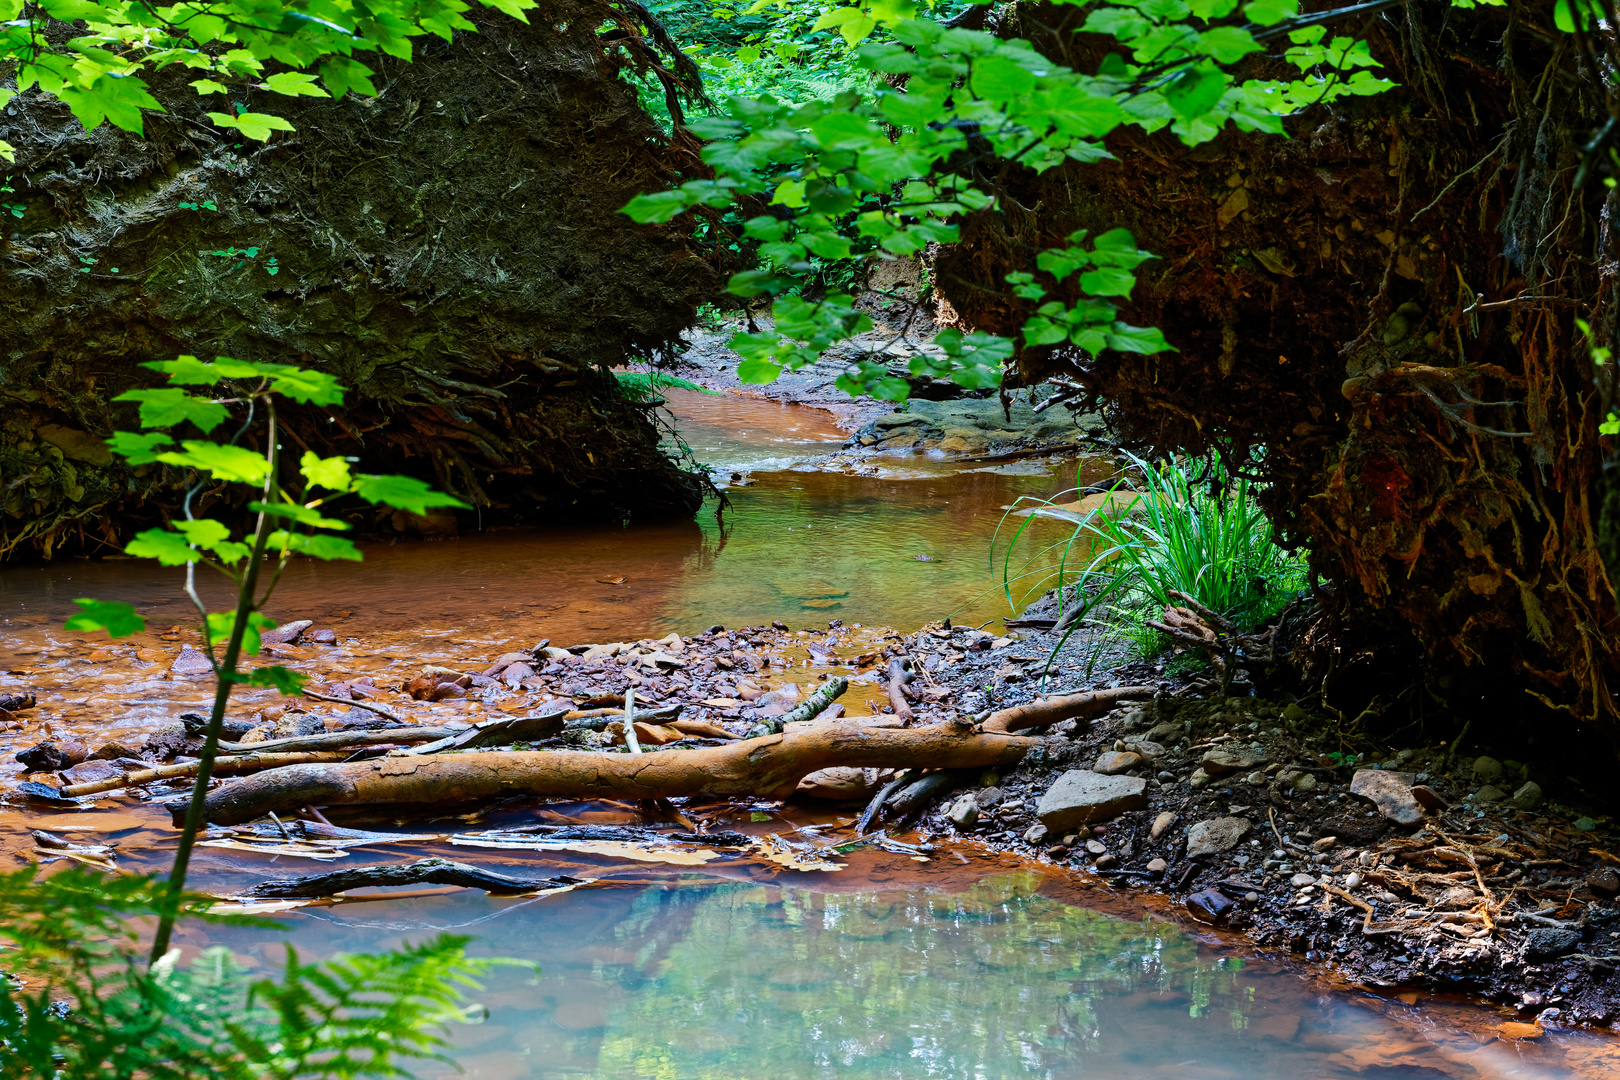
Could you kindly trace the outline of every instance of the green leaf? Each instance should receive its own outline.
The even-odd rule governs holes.
[[[281,72],[267,77],[263,81],[262,86],[274,92],[288,96],[307,96],[326,98],[332,96],[315,84],[316,76],[300,72]],[[290,125],[282,130],[291,130]]]
[[[1132,268],[1145,261],[1157,258],[1153,253],[1136,248],[1134,236],[1125,228],[1116,228],[1099,235],[1094,242],[1093,260],[1096,264]]]
[[[213,386],[226,379],[243,379],[269,376],[284,365],[262,364],[225,357],[217,357],[214,361],[205,363],[190,355],[180,355],[175,360],[142,362],[141,366],[167,374],[172,384]]]
[[[298,696],[302,694],[304,686],[310,681],[308,676],[279,665],[273,665],[254,669],[239,681],[244,685],[252,687],[276,688],[283,696]]]
[[[159,432],[138,433],[117,431],[106,441],[112,452],[125,459],[131,465],[140,465],[158,462],[158,448],[172,445],[172,439],[166,434]]]
[[[974,93],[991,101],[1000,102],[1025,95],[1033,91],[1036,85],[1036,77],[1021,66],[1002,57],[993,56],[976,61],[972,68],[971,87]]]
[[[1253,0],[1243,6],[1243,14],[1253,22],[1262,26],[1272,26],[1297,16],[1300,10],[1298,0]]]
[[[377,96],[377,91],[370,78],[374,73],[370,68],[356,60],[344,57],[335,57],[320,65],[321,80],[334,97],[340,98],[351,92],[364,96]]]
[[[366,501],[418,514],[425,514],[432,507],[472,508],[468,504],[452,496],[435,491],[423,481],[408,476],[359,474],[355,477],[353,489]]]
[[[223,94],[228,92],[226,86],[214,80],[205,78],[191,81],[189,85],[193,87],[200,96],[217,93]]]
[[[770,383],[779,377],[782,371],[782,365],[764,359],[745,359],[738,363],[737,374],[740,382],[751,385],[756,385]]]
[[[1190,119],[1205,115],[1219,102],[1231,80],[1226,73],[1215,68],[1201,65],[1183,71],[1171,80],[1165,91],[1165,99],[1178,115]]]
[[[224,405],[193,396],[178,388],[131,389],[115,397],[113,401],[131,401],[139,403],[139,416],[143,428],[168,428],[189,420],[205,433],[211,432],[227,418],[228,412]]]
[[[257,655],[262,648],[261,631],[275,629],[276,621],[260,612],[255,611],[248,614],[243,630],[242,651],[248,655]],[[237,611],[209,613],[206,620],[208,641],[223,643],[228,640],[237,624]]]
[[[1264,47],[1255,41],[1251,32],[1238,27],[1220,26],[1201,33],[1200,50],[1220,63],[1232,63],[1251,53],[1262,51]]]
[[[308,534],[292,532],[287,530],[277,530],[268,535],[268,546],[272,549],[294,553],[326,561],[338,560],[363,561],[363,555],[356,545],[347,539],[326,534]]]
[[[1115,296],[1128,297],[1136,282],[1135,275],[1128,270],[1119,267],[1105,266],[1081,274],[1079,281],[1081,289],[1088,295],[1097,296]]]
[[[350,489],[352,482],[348,458],[340,457],[322,458],[307,449],[300,460],[300,471],[311,487],[322,488],[346,493]]]
[[[525,12],[536,7],[537,0],[481,0],[486,4],[524,23],[529,21]]]
[[[1178,351],[1166,341],[1161,330],[1157,328],[1143,328],[1117,322],[1107,336],[1107,346],[1120,351],[1143,354],[1151,354],[1167,351]]]
[[[66,620],[63,629],[74,632],[91,632],[104,629],[113,638],[123,637],[140,632],[145,629],[145,620],[130,604],[119,602],[106,602],[88,598],[80,598],[73,601],[81,610]]]
[[[685,192],[678,189],[647,194],[639,194],[620,210],[638,224],[662,224],[684,212],[693,204]]]
[[[182,441],[182,452],[171,451],[155,455],[155,460],[168,464],[198,469],[209,473],[218,480],[252,483],[262,483],[269,473],[269,463],[265,457],[253,451],[240,447],[193,440]]]
[[[312,404],[318,406],[340,406],[343,402],[344,388],[333,375],[316,370],[285,365],[266,365],[276,369],[271,377],[271,389],[301,404]]]
[[[267,114],[248,112],[244,112],[236,116],[211,111],[207,115],[216,126],[238,130],[244,137],[263,142],[268,140],[272,131],[278,130],[287,131],[295,130],[292,124],[283,118]]]
[[[268,504],[257,501],[248,503],[248,509],[255,512],[263,513],[275,518],[292,521],[309,527],[345,531],[352,527],[346,522],[324,517],[318,510],[295,503],[278,503]]]
[[[133,557],[156,559],[163,566],[178,566],[203,560],[203,554],[192,547],[181,534],[163,529],[150,529],[137,534],[126,547],[125,553]]]

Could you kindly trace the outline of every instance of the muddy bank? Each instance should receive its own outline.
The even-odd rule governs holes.
[[[482,522],[691,513],[700,491],[658,452],[658,435],[644,408],[620,397],[606,367],[668,351],[720,280],[710,254],[694,245],[687,226],[637,227],[617,211],[634,193],[676,185],[698,163],[685,147],[665,140],[622,74],[639,63],[635,35],[597,33],[625,16],[606,5],[558,0],[523,22],[477,14],[481,32],[418,40],[414,63],[380,59],[377,98],[242,100],[247,109],[266,103],[298,128],[262,146],[211,126],[180,68],[154,88],[170,111],[148,115],[143,139],[104,125],[86,133],[62,105],[25,92],[0,114],[0,135],[17,148],[8,181],[21,214],[0,221],[0,389],[9,404],[0,431],[0,472],[7,478],[0,555],[104,550],[157,516],[183,478],[149,467],[130,473],[100,443],[112,429],[134,426],[134,408],[108,399],[153,377],[135,365],[184,353],[303,363],[331,372],[352,389],[343,415],[293,408],[284,417],[299,448],[359,457],[370,470],[421,475],[476,506]],[[394,521],[365,522],[391,532]]]

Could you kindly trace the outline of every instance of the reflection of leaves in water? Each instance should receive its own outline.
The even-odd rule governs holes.
[[[1170,924],[1125,921],[1037,896],[1035,875],[1016,873],[986,879],[965,893],[818,894],[763,887],[721,888],[690,907],[670,893],[649,892],[620,926],[623,943],[654,962],[657,976],[613,1012],[595,1076],[732,1080],[769,1061],[773,1080],[852,1076],[1044,1076],[1091,1050],[1110,1029],[1098,1019],[1096,1003],[1132,992],[1147,992],[1166,1008],[1194,1015],[1218,1002],[1241,1028],[1248,995],[1237,992],[1235,968],[1199,957],[1196,944]]]

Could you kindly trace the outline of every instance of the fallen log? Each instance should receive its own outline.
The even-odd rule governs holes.
[[[913,712],[904,694],[904,686],[912,679],[914,674],[908,667],[908,659],[896,657],[890,660],[887,671],[887,693],[895,715],[904,723],[909,723],[913,716]]]
[[[913,811],[942,797],[957,787],[973,782],[978,770],[969,769],[949,769],[936,772],[910,783],[887,801],[888,808],[895,818],[902,818]]]
[[[218,749],[229,754],[329,750],[388,744],[410,744],[434,741],[457,735],[472,728],[426,727],[402,727],[389,729],[365,729],[296,736],[255,743],[221,741]]]
[[[326,897],[357,888],[433,884],[482,889],[490,893],[511,895],[579,885],[582,879],[563,876],[553,878],[521,879],[441,858],[433,857],[402,864],[353,868],[328,873],[267,881],[248,888],[241,896],[257,898],[311,898]]]
[[[829,679],[803,702],[788,712],[778,717],[770,717],[755,725],[747,734],[751,738],[763,735],[781,733],[787,724],[810,720],[823,711],[838,697],[848,690],[848,679],[837,675]]]
[[[1012,766],[1024,756],[1028,740],[1000,733],[976,733],[954,724],[911,729],[869,728],[857,723],[831,724],[736,742],[725,746],[673,750],[636,756],[586,751],[497,751],[442,757],[393,756],[366,762],[298,765],[267,771],[224,785],[207,796],[204,819],[215,824],[243,824],[269,812],[291,811],[304,806],[469,802],[521,795],[629,800],[696,795],[786,798],[808,773],[835,766],[887,768],[983,768]]]
[[[73,798],[170,779],[194,776],[200,763],[193,761],[126,772],[122,775],[65,787],[59,791],[60,798]],[[314,763],[341,762],[352,756],[351,750],[338,751],[248,754],[217,757],[214,763],[213,772],[237,772]]]
[[[986,733],[1004,733],[1048,726],[1066,720],[1093,716],[1124,702],[1151,698],[1158,688],[1152,686],[1129,686],[1067,695],[1039,698],[1031,702],[1001,710],[991,715],[981,727]]]

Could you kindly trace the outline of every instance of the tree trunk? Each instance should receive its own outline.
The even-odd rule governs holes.
[[[1166,133],[1112,139],[1117,162],[1020,175],[998,213],[978,215],[937,262],[938,287],[961,323],[1012,335],[1029,313],[1001,279],[1077,229],[1130,228],[1141,247],[1157,252],[1122,317],[1162,328],[1178,351],[1150,357],[1026,348],[1017,359],[1023,384],[1065,374],[1088,388],[1132,449],[1217,455],[1269,484],[1260,497],[1284,538],[1310,547],[1313,569],[1334,582],[1347,612],[1372,614],[1390,635],[1415,642],[1441,683],[1516,723],[1542,703],[1566,710],[1613,738],[1620,730],[1610,684],[1620,663],[1620,627],[1602,537],[1620,532],[1620,512],[1600,521],[1599,508],[1620,505],[1604,465],[1612,440],[1598,436],[1608,399],[1574,323],[1579,314],[1598,328],[1598,344],[1613,346],[1612,243],[1599,223],[1614,208],[1599,176],[1573,190],[1582,146],[1605,118],[1601,97],[1577,65],[1572,38],[1551,28],[1551,6],[1511,0],[1507,7],[1457,11],[1439,0],[1422,0],[1332,29],[1368,38],[1397,90],[1309,110],[1288,121],[1290,138],[1228,132],[1190,150]],[[1016,4],[999,27],[1082,71],[1094,70],[1107,42],[1073,32],[1085,11]],[[1296,70],[1259,57],[1249,75],[1289,79]],[[1506,683],[1518,689],[1487,699],[1485,687]]]
[[[0,135],[18,149],[4,202],[24,208],[0,221],[0,383],[7,405],[1,440],[0,554],[102,549],[157,519],[183,478],[156,465],[127,471],[101,444],[110,430],[135,427],[134,406],[109,404],[110,396],[157,379],[137,364],[183,353],[299,363],[330,371],[351,389],[344,413],[289,409],[287,452],[357,455],[368,471],[415,473],[478,506],[482,521],[691,513],[701,495],[697,482],[665,460],[647,407],[625,400],[605,368],[668,351],[721,281],[715,254],[692,241],[690,222],[642,228],[617,211],[638,192],[664,188],[703,168],[684,139],[670,140],[642,108],[622,69],[647,58],[645,27],[597,0],[556,0],[530,12],[528,24],[476,8],[480,32],[416,40],[414,63],[373,56],[379,97],[323,100],[231,91],[243,106],[284,114],[297,128],[262,145],[211,125],[203,114],[224,104],[191,91],[187,68],[171,68],[153,89],[170,111],[146,115],[144,139],[105,125],[86,133],[59,102],[27,92],[0,113]],[[446,523],[364,514],[366,527],[425,531]],[[597,31],[614,22],[637,30],[608,44]]]

